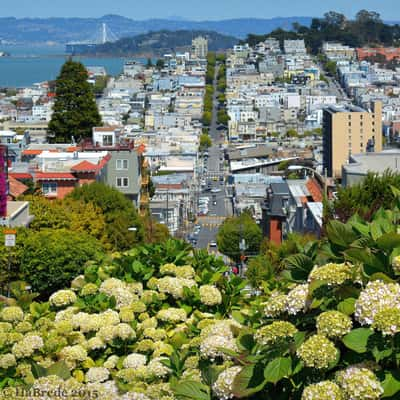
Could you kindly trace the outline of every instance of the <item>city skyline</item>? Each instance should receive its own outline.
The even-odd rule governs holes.
[[[174,0],[167,2],[156,0],[152,1],[152,7],[148,7],[137,1],[131,2],[124,0],[120,0],[113,3],[104,0],[88,1],[83,2],[76,0],[71,0],[66,3],[60,4],[50,0],[38,0],[34,2],[27,0],[21,0],[17,3],[10,0],[3,0],[2,9],[2,17],[30,17],[44,18],[55,17],[98,17],[108,14],[116,14],[138,20],[143,20],[153,18],[159,18],[201,20],[215,20],[252,17],[265,18],[299,16],[321,16],[326,12],[332,10],[345,14],[348,18],[352,18],[361,9],[366,9],[380,13],[384,20],[392,20],[400,19],[400,13],[394,13],[396,5],[395,0],[383,0],[378,4],[373,0],[350,2],[345,0],[329,1],[322,2],[315,0],[311,0],[305,5],[294,0],[288,0],[282,3],[262,0],[253,0],[249,3],[236,0],[214,2],[210,0],[203,0],[201,9],[198,8],[198,3],[193,0],[184,1]]]

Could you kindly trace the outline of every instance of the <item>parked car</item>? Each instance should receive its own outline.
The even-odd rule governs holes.
[[[209,246],[212,247],[217,247],[217,245],[216,241],[211,241],[210,243],[209,241]]]

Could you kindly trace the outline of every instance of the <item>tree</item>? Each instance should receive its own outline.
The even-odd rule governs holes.
[[[263,281],[270,280],[274,275],[274,269],[270,259],[265,255],[259,255],[250,259],[246,271],[246,277],[253,288],[260,287]]]
[[[217,235],[217,242],[219,251],[238,262],[240,259],[241,252],[239,245],[242,239],[244,239],[246,243],[246,253],[258,253],[262,237],[262,233],[259,227],[248,212],[244,212],[239,216],[226,219],[221,226]]]
[[[294,129],[290,129],[286,132],[286,136],[289,138],[297,138],[298,136],[298,132]]]
[[[76,138],[82,138],[91,137],[92,133],[92,127],[101,125],[101,118],[97,108],[91,85],[88,82],[88,74],[84,66],[79,62],[68,60],[64,64],[56,81],[56,96],[53,110],[53,114],[48,128],[49,134],[53,136],[55,141],[60,142],[67,142],[71,140],[72,136]]]
[[[116,189],[100,183],[93,183],[89,185],[84,185],[75,189],[68,197],[76,200],[80,200],[86,203],[92,203],[102,211],[105,219],[107,237],[111,248],[115,250],[124,250],[129,249],[142,240],[144,236],[144,228],[143,223],[136,210],[132,202]],[[136,227],[136,231],[128,231],[131,227]]]
[[[203,125],[209,126],[210,124],[211,126],[212,114],[212,113],[208,111],[205,111],[203,114],[202,121]]]
[[[32,290],[40,292],[43,297],[48,295],[52,292],[69,286],[71,280],[78,275],[83,273],[85,264],[88,260],[100,260],[104,255],[101,245],[96,239],[82,232],[74,232],[66,230],[46,230],[38,232],[31,232],[24,240],[21,258],[21,278],[32,285]]]
[[[159,70],[163,69],[165,65],[164,62],[164,60],[162,59],[158,59],[156,63],[156,68]]]
[[[202,133],[200,137],[200,150],[203,150],[208,148],[212,146],[212,142],[210,136],[207,134]]]

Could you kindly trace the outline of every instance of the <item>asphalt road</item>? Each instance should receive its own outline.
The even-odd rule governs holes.
[[[220,149],[219,145],[224,143],[225,138],[217,128],[217,121],[216,119],[218,102],[217,98],[218,94],[216,86],[216,78],[214,82],[213,116],[209,131],[212,141],[212,146],[208,150],[209,155],[205,165],[207,165],[207,172],[202,174],[201,179],[205,179],[206,183],[211,182],[212,189],[219,189],[217,193],[202,191],[199,197],[208,197],[210,200],[208,204],[209,210],[207,216],[199,216],[197,222],[202,227],[197,237],[197,243],[196,247],[207,249],[211,252],[216,253],[218,248],[209,246],[210,242],[216,241],[216,235],[220,225],[226,217],[232,215],[232,208],[231,201],[226,194],[226,172],[223,165],[223,149]],[[213,195],[216,200],[216,205],[213,205]],[[224,181],[220,182],[220,176],[224,176]],[[217,74],[219,68],[216,68],[216,76]],[[217,180],[212,179],[215,176]]]

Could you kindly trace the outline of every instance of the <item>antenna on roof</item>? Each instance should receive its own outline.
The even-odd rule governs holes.
[[[72,136],[71,139],[71,143],[72,145],[76,145],[76,142],[74,136]]]

